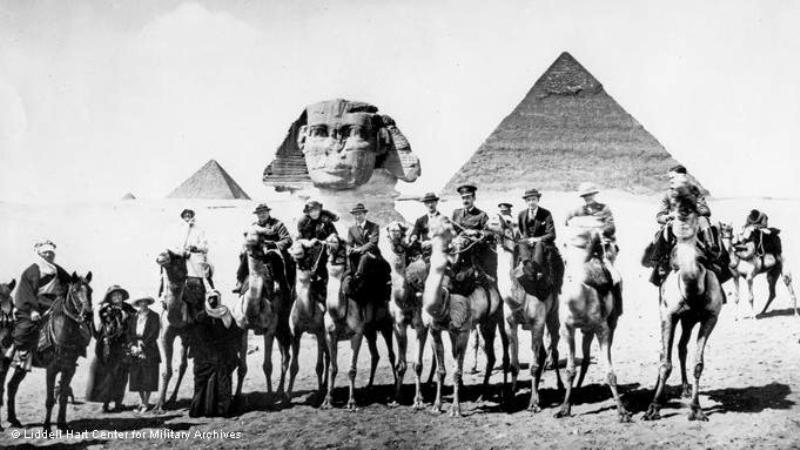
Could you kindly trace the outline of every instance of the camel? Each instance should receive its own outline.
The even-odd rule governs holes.
[[[607,384],[617,405],[617,413],[621,422],[630,422],[631,416],[624,406],[618,393],[616,376],[612,365],[611,350],[615,330],[620,312],[614,300],[614,280],[604,264],[606,248],[601,232],[602,224],[596,217],[585,216],[572,218],[567,225],[572,234],[565,250],[565,275],[559,307],[559,314],[562,320],[560,333],[561,337],[568,345],[566,393],[562,405],[554,417],[559,418],[571,416],[571,399],[576,371],[575,364],[575,331],[580,330],[583,335],[581,372],[576,388],[581,386],[589,365],[591,343],[596,335],[600,347],[601,357],[605,367]]]
[[[660,409],[664,399],[667,381],[672,369],[672,349],[676,325],[680,320],[682,331],[678,346],[684,396],[689,393],[690,386],[687,381],[686,366],[687,345],[694,325],[699,323],[700,327],[697,336],[694,375],[694,384],[691,388],[691,399],[689,420],[709,420],[699,404],[699,383],[704,365],[704,352],[707,341],[717,322],[723,303],[723,293],[716,274],[698,262],[699,251],[697,247],[698,219],[695,202],[690,198],[679,198],[679,202],[674,212],[676,216],[671,226],[676,242],[672,255],[672,268],[659,288],[659,308],[661,324],[662,346],[658,378],[653,400],[644,416],[644,420],[657,420],[661,418]]]
[[[330,361],[326,344],[326,331],[324,322],[326,286],[320,286],[312,280],[317,274],[319,261],[326,250],[323,243],[300,239],[293,244],[289,251],[297,266],[296,285],[295,284],[296,299],[292,307],[290,318],[292,341],[292,357],[289,382],[287,395],[291,398],[296,376],[299,370],[299,355],[301,338],[304,333],[309,333],[316,336],[318,351],[316,369],[320,397],[325,394],[324,388],[328,381]]]
[[[349,292],[344,281],[347,274],[348,259],[345,253],[345,245],[338,237],[332,236],[325,242],[329,258],[327,262],[328,278],[324,321],[326,332],[326,340],[331,366],[326,395],[320,408],[329,410],[332,406],[332,395],[335,385],[335,379],[338,373],[338,341],[343,340],[350,340],[352,353],[350,368],[348,372],[349,384],[349,396],[346,408],[352,411],[358,410],[355,399],[355,384],[358,356],[362,340],[366,337],[371,356],[371,365],[368,389],[372,387],[379,358],[376,342],[378,330],[382,334],[387,346],[389,358],[396,385],[395,357],[392,340],[392,322],[388,313],[388,306],[390,290],[379,277],[367,275],[361,292]],[[371,300],[362,305],[354,299],[363,295]]]
[[[757,317],[764,314],[776,296],[775,288],[778,280],[782,278],[792,300],[795,315],[798,315],[797,301],[792,284],[792,276],[785,267],[782,255],[775,255],[768,253],[760,256],[756,243],[749,239],[742,239],[742,236],[734,236],[732,225],[721,223],[720,227],[723,246],[730,256],[730,268],[733,272],[734,290],[734,302],[737,311],[736,320],[740,318],[739,306],[740,278],[744,278],[747,284],[747,297],[750,307],[751,315],[744,318]],[[756,315],[754,307],[753,280],[760,274],[766,274],[769,290],[769,296],[761,312]]]
[[[530,368],[532,379],[531,395],[528,410],[535,413],[541,411],[538,392],[541,376],[545,366],[544,333],[546,327],[550,337],[549,355],[551,361],[558,361],[558,349],[559,335],[558,296],[554,288],[549,289],[545,296],[540,297],[527,293],[513,274],[516,263],[517,242],[520,237],[518,231],[501,219],[492,227],[496,236],[498,260],[498,291],[505,304],[504,313],[505,332],[509,339],[509,345],[512,395],[516,392],[518,376],[520,370],[518,328],[521,324],[523,330],[530,330],[532,357]],[[553,365],[555,370],[559,390],[564,389],[557,363]]]
[[[264,349],[264,357],[262,368],[266,378],[267,394],[272,396],[272,355],[273,343],[277,337],[281,358],[281,373],[276,395],[285,404],[289,403],[290,397],[284,390],[285,381],[291,358],[290,351],[290,343],[289,316],[293,299],[293,292],[285,292],[277,285],[276,278],[272,272],[281,268],[286,262],[281,264],[274,261],[282,257],[277,250],[264,251],[257,233],[247,232],[245,239],[245,245],[249,272],[245,288],[231,312],[238,326],[243,330],[237,377],[236,399],[241,397],[243,384],[247,371],[248,330],[252,330],[258,335],[263,335]]]
[[[423,324],[429,327],[433,341],[434,353],[437,369],[437,391],[432,411],[441,412],[441,398],[445,375],[444,354],[442,331],[449,331],[454,362],[453,375],[453,402],[450,412],[450,417],[461,417],[461,411],[459,394],[462,381],[463,367],[471,329],[476,322],[484,339],[487,360],[483,383],[484,390],[487,386],[495,362],[494,345],[495,334],[502,320],[503,312],[502,303],[497,289],[494,285],[488,290],[482,287],[475,287],[467,296],[452,289],[448,272],[449,266],[458,264],[460,258],[478,242],[483,240],[485,236],[480,236],[474,241],[464,235],[458,237],[458,242],[453,242],[456,235],[453,224],[445,216],[431,221],[430,226],[432,249],[429,274],[426,280],[423,296]],[[504,356],[504,372],[506,371],[508,346],[504,328],[500,327]],[[453,255],[449,255],[449,246],[453,243]]]
[[[415,331],[417,346],[416,357],[412,365],[415,375],[415,394],[413,404],[413,409],[424,409],[424,404],[421,392],[421,382],[424,350],[428,335],[428,329],[422,321],[422,292],[424,284],[420,286],[419,281],[423,283],[427,273],[426,262],[421,258],[412,262],[413,267],[409,267],[408,257],[404,240],[407,227],[399,222],[395,221],[386,226],[387,238],[381,241],[381,252],[387,260],[391,269],[392,290],[389,310],[393,320],[394,331],[398,346],[398,358],[396,367],[397,377],[395,396],[395,402],[399,404],[403,378],[407,368],[407,346],[408,340],[407,329],[410,325]]]

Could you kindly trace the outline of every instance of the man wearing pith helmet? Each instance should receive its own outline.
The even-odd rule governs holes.
[[[457,226],[458,231],[472,237],[476,236],[480,233],[488,230],[489,217],[487,213],[476,207],[475,203],[477,187],[467,184],[458,187],[457,190],[461,197],[463,207],[455,209],[452,214],[452,220]],[[494,281],[497,277],[497,255],[492,250],[493,245],[491,241],[491,237],[487,236],[483,242],[476,245],[475,250],[475,259],[480,269]]]
[[[256,215],[256,221],[251,224],[245,232],[245,238],[248,245],[261,246],[261,253],[272,266],[282,292],[286,295],[290,293],[294,283],[295,268],[292,260],[288,254],[288,250],[292,243],[288,230],[281,221],[271,216],[271,208],[265,203],[258,204],[252,213]],[[240,293],[249,271],[246,251],[241,251],[240,256],[240,263],[237,272],[237,282],[234,292]]]

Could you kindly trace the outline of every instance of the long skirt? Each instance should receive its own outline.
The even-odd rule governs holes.
[[[235,363],[230,362],[230,358],[223,358],[227,361],[212,357],[213,358],[195,358],[194,365],[194,395],[191,403],[189,417],[206,417],[225,416],[229,414],[232,401],[232,373],[235,368]]]
[[[154,362],[144,361],[131,364],[130,371],[129,391],[134,392],[153,392],[158,391],[159,381],[159,364]]]
[[[100,358],[95,356],[91,364],[87,386],[86,395],[86,400],[90,402],[100,402],[104,403],[109,402],[122,403],[125,393],[128,380],[129,365],[123,361],[121,355],[112,355],[105,362]]]

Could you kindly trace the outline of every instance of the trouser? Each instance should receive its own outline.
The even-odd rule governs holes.
[[[363,276],[368,267],[378,261],[378,257],[370,252],[366,252],[361,254],[353,253],[350,256],[351,268],[356,266],[356,270],[352,272],[357,278]]]
[[[532,262],[536,270],[543,270],[545,259],[545,253],[546,247],[544,242],[537,242],[532,245],[528,243],[527,239],[522,239],[519,244],[519,260],[524,263]]]

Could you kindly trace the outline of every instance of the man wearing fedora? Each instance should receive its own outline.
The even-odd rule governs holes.
[[[474,237],[488,229],[489,217],[487,213],[475,206],[477,186],[467,184],[458,187],[457,190],[461,197],[463,207],[455,209],[452,214],[452,220],[457,226],[461,232],[470,237]],[[497,277],[497,255],[492,251],[493,247],[491,234],[487,234],[483,242],[476,245],[474,255],[477,268],[487,276],[490,283],[496,281]]]
[[[409,246],[412,256],[422,255],[427,261],[431,256],[430,228],[430,221],[442,215],[438,210],[438,204],[439,198],[434,192],[429,192],[422,197],[421,201],[427,209],[427,213],[416,219],[414,226],[409,236]]]
[[[251,234],[259,237],[259,244],[263,246],[265,255],[275,255],[275,251],[281,256],[272,260],[281,290],[281,291],[288,294],[294,284],[295,270],[293,259],[289,257],[288,250],[293,242],[286,226],[279,220],[270,215],[271,208],[266,203],[260,203],[253,211],[257,218],[246,231],[245,235]],[[233,293],[241,293],[245,279],[249,276],[247,253],[243,250],[239,256],[240,263],[236,273],[237,283]]]
[[[532,188],[525,191],[523,198],[526,202],[527,208],[518,214],[518,227],[520,232],[519,251],[519,263],[514,272],[515,277],[525,286],[533,282],[544,281],[546,285],[553,285],[560,287],[560,270],[563,264],[555,246],[556,233],[553,218],[550,211],[539,206],[541,194],[537,189]]]
[[[355,267],[355,272],[352,272],[351,287],[357,289],[362,283],[366,268],[383,261],[378,245],[380,228],[376,223],[367,220],[366,216],[368,211],[362,203],[359,203],[349,212],[354,216],[355,224],[348,229],[348,236],[347,240],[348,250],[348,255],[350,259],[350,270]],[[386,275],[390,275],[387,271]]]

